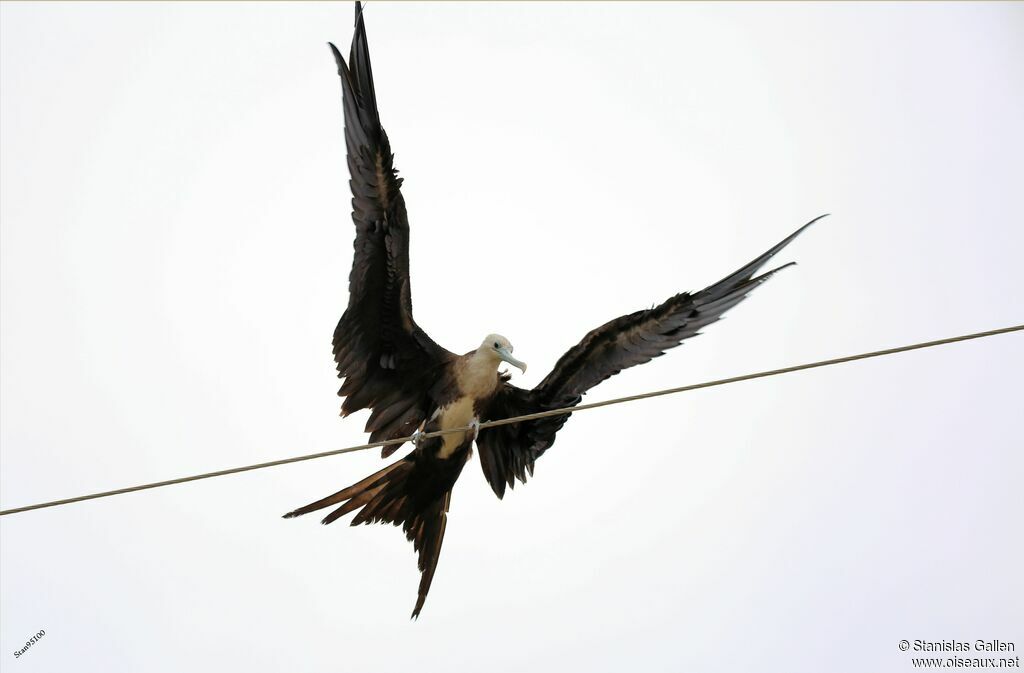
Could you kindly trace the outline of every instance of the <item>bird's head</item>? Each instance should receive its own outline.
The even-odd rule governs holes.
[[[509,363],[511,365],[518,368],[525,374],[527,368],[527,364],[512,356],[513,347],[509,340],[505,337],[497,334],[489,334],[483,341],[477,351],[479,353],[484,354],[491,358]]]

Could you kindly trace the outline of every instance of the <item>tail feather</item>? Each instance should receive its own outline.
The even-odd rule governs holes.
[[[451,491],[445,493],[442,502],[438,503],[438,510],[433,517],[422,519],[419,526],[415,537],[409,536],[420,555],[418,565],[421,572],[421,578],[418,590],[418,597],[411,618],[418,618],[423,606],[434,576],[442,545],[447,522],[447,513],[450,505]]]
[[[285,514],[283,518],[294,518],[338,503],[347,500],[357,494],[374,487],[389,474],[400,466],[401,462],[393,464],[346,488],[322,499]]]
[[[469,456],[467,451],[462,455],[441,461],[427,459],[415,452],[395,463],[336,493],[284,515],[291,518],[335,505],[341,505],[325,517],[321,523],[328,524],[349,513],[358,510],[350,525],[381,522],[401,526],[418,555],[418,567],[421,573],[417,599],[412,618],[419,616],[433,580],[439,558],[446,526],[452,488]]]
[[[370,489],[352,498],[346,503],[326,516],[321,522],[326,525],[331,523],[335,520],[363,506],[368,502],[382,490],[385,486],[381,485]]]

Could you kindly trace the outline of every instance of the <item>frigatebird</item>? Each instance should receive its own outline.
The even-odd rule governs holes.
[[[379,522],[401,526],[417,552],[421,579],[412,618],[418,617],[430,587],[441,549],[452,490],[476,443],[484,475],[499,499],[517,480],[524,483],[533,473],[536,460],[548,450],[570,414],[481,429],[480,422],[575,406],[591,388],[624,369],[650,361],[712,323],[787,264],[755,276],[759,269],[818,218],[808,223],[745,266],[697,293],[678,293],[657,306],[616,318],[593,330],[560,358],[549,374],[532,390],[516,387],[499,367],[503,361],[525,372],[527,365],[514,357],[512,343],[504,336],[489,333],[475,350],[459,356],[437,344],[413,321],[409,271],[409,223],[388,137],[380,124],[361,4],[356,2],[355,29],[347,65],[335,44],[330,44],[340,75],[355,235],[353,262],[349,279],[349,303],[333,334],[333,352],[341,385],[342,417],[364,408],[372,410],[365,428],[372,442],[412,437],[414,449],[403,458],[343,490],[286,514],[286,519],[339,504],[321,523],[328,524],[358,509],[351,525]],[[437,430],[470,429],[427,439],[421,436]],[[381,451],[388,457],[401,446],[393,443]]]

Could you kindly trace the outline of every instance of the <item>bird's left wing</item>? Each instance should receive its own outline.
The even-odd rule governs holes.
[[[593,330],[560,358],[553,369],[537,387],[529,391],[504,383],[489,407],[485,420],[493,420],[577,405],[588,390],[624,369],[648,362],[719,319],[727,310],[740,302],[752,291],[788,264],[759,275],[755,275],[768,261],[808,227],[821,218],[816,218],[746,265],[700,292],[677,294],[658,306],[619,317]],[[536,420],[488,428],[480,431],[477,442],[485,476],[498,497],[503,497],[506,485],[512,487],[516,479],[525,482],[528,475],[532,475],[535,460],[553,444],[557,432],[570,416],[566,414]]]
[[[356,23],[348,65],[334,44],[330,45],[336,60],[342,85],[346,141],[355,231],[353,263],[349,279],[349,304],[334,333],[333,344],[338,373],[345,380],[338,394],[346,397],[342,406],[342,416],[367,407],[372,410],[366,427],[372,442],[409,435],[420,424],[429,410],[431,385],[437,380],[439,369],[455,355],[435,343],[413,320],[409,272],[409,224],[388,138],[380,124],[361,4],[356,3]],[[399,448],[393,444],[383,450],[385,457]]]

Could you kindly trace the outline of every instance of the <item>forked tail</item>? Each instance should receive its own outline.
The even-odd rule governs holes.
[[[334,494],[285,514],[283,518],[292,518],[338,504],[342,504],[322,520],[322,524],[329,524],[348,513],[359,510],[350,525],[379,522],[400,525],[418,553],[418,564],[421,576],[416,604],[411,616],[418,617],[430,588],[439,557],[445,531],[452,488],[465,460],[442,461],[447,465],[425,464],[415,453]]]

